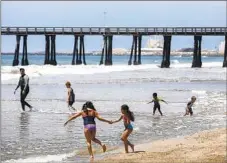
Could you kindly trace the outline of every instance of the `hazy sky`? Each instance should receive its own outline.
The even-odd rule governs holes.
[[[218,26],[225,27],[227,22],[226,2],[222,1],[217,2],[205,1],[197,2],[199,1],[180,1],[182,2],[174,1],[159,2],[155,1],[145,1],[141,2],[137,1],[123,1],[125,2],[114,1],[104,2],[100,1],[94,2],[69,1],[65,2],[60,1],[38,2],[4,2],[2,4],[2,26],[38,26],[42,27],[47,26],[52,27],[56,26],[61,27],[66,27],[71,26],[78,27],[85,26],[89,27],[96,26],[104,26],[104,11],[107,11],[105,25],[109,26],[137,26],[156,27],[161,26],[165,27],[178,26],[183,26],[187,27],[196,26],[205,26],[209,27],[214,26]],[[28,52],[41,51],[45,50],[45,36],[28,36]],[[72,51],[73,47],[73,36],[56,36],[56,47],[57,51]],[[176,49],[186,47],[193,47],[193,36],[173,36],[172,40],[172,49]],[[85,36],[85,50],[101,50],[102,40],[102,36]],[[132,37],[128,36],[114,36],[113,48],[131,48]],[[202,47],[209,49],[214,49],[214,47],[219,45],[220,41],[224,40],[224,37],[215,36],[211,37],[203,37]],[[2,51],[5,52],[14,51],[16,39],[15,36],[2,36]],[[144,37],[143,41],[143,45],[145,45],[148,37]]]

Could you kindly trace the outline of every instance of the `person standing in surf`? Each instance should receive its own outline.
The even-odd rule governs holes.
[[[69,109],[75,110],[76,109],[72,106],[75,101],[75,95],[73,89],[71,88],[71,84],[68,80],[65,84],[68,91],[67,90],[68,95],[67,98],[67,102]]]
[[[65,126],[72,120],[77,118],[78,117],[82,116],[84,123],[84,133],[87,143],[88,150],[90,155],[90,159],[92,160],[94,159],[94,155],[92,149],[91,141],[92,141],[98,144],[102,147],[104,153],[105,151],[106,153],[106,145],[102,143],[99,139],[96,138],[96,127],[95,118],[96,118],[101,121],[106,122],[110,124],[112,122],[100,117],[94,106],[92,102],[88,101],[83,105],[81,112],[77,113],[72,116],[65,122],[64,126]]]
[[[196,100],[196,97],[194,96],[192,96],[191,99],[192,100],[187,103],[186,112],[184,115],[185,116],[189,114],[190,114],[191,117],[193,114],[192,107]]]
[[[157,108],[161,116],[163,116],[163,114],[162,114],[160,105],[159,101],[166,102],[164,103],[169,104],[167,102],[157,96],[157,93],[153,93],[153,100],[147,103],[148,104],[154,102],[153,113],[154,116],[155,114],[155,112]]]
[[[125,149],[125,153],[128,153],[128,146],[130,146],[132,150],[133,153],[134,151],[134,144],[133,144],[130,142],[128,140],[129,135],[131,134],[133,130],[133,126],[131,125],[131,121],[134,121],[135,120],[133,112],[131,112],[128,106],[128,105],[125,104],[121,106],[121,112],[122,114],[118,120],[114,121],[112,121],[112,123],[116,123],[122,120],[122,118],[124,123],[125,129],[121,136],[121,139],[124,143]]]
[[[31,111],[32,107],[32,106],[25,101],[26,98],[29,92],[29,79],[28,75],[25,74],[25,70],[24,68],[20,68],[20,70],[21,76],[20,76],[18,84],[14,92],[15,95],[17,89],[20,87],[21,87],[20,100],[23,112],[24,110],[25,112],[25,105],[29,107]]]

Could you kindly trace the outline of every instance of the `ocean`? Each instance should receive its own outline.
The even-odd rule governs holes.
[[[146,55],[142,55],[141,58],[143,64],[160,64],[162,60],[162,56],[156,56]],[[185,56],[178,55],[174,56],[171,56],[171,64],[184,63],[191,63],[192,61],[192,56]],[[28,54],[29,65],[30,64],[39,65],[43,65],[44,63],[45,56],[43,55],[34,55]],[[57,55],[56,58],[58,65],[70,65],[72,61],[72,55]],[[129,55],[124,55],[122,56],[113,56],[113,64],[116,65],[127,65],[129,59]],[[101,57],[101,56],[86,55],[86,60],[87,64],[92,65],[98,65],[100,61]],[[202,61],[206,63],[207,62],[223,62],[223,56],[202,56]],[[13,61],[14,55],[3,55],[1,56],[2,60],[2,66],[11,66]],[[21,64],[21,53],[20,55],[19,61]],[[222,66],[222,65],[223,64],[219,65]]]
[[[30,92],[26,100],[34,107],[34,111],[21,112],[19,89],[15,95],[13,93],[19,78],[19,68],[24,66],[18,66],[12,67],[13,55],[2,55],[1,77],[2,87],[1,116],[2,120],[1,133],[1,159],[3,163],[45,162],[49,163],[62,162],[88,162],[89,158],[83,132],[83,122],[81,117],[71,122],[65,128],[63,125],[71,113],[67,107],[66,101],[67,91],[64,85],[66,81],[70,81],[74,90],[76,99],[74,106],[81,111],[82,104],[88,100],[92,101],[100,115],[105,119],[114,120],[118,119],[120,115],[120,106],[127,103],[135,115],[135,122],[133,122],[134,131],[129,138],[135,145],[135,151],[137,144],[163,139],[182,136],[195,133],[199,131],[215,128],[225,127],[226,123],[226,68],[222,68],[223,57],[219,56],[214,57],[208,56],[202,56],[203,68],[191,68],[192,56],[171,56],[171,67],[162,69],[157,66],[161,64],[162,56],[142,56],[142,65],[134,66],[135,65],[127,66],[129,56],[113,56],[113,66],[109,66],[99,65],[100,56],[86,56],[87,65],[70,65],[73,56],[65,56],[61,55],[57,56],[58,66],[44,65],[44,56],[28,56],[30,65],[24,67],[30,79]],[[109,154],[119,147],[123,147],[120,136],[124,129],[122,121],[112,125],[96,120],[97,126],[97,138],[107,145],[107,152],[104,154],[100,153],[101,148],[93,143],[93,147],[96,151],[95,158],[99,158]],[[153,108],[153,104],[147,104],[152,98],[153,92],[157,92],[159,96],[168,102],[168,104],[161,103],[161,109],[164,115],[162,118],[157,110],[155,116],[152,115]],[[184,117],[185,107],[191,96],[196,96],[197,100],[193,107],[194,115]]]

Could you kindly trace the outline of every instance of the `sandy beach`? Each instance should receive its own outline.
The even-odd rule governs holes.
[[[216,129],[203,131],[189,136],[164,140],[160,140],[144,144],[136,145],[135,148],[135,153],[131,153],[125,154],[122,147],[117,154],[112,154],[105,157],[101,160],[95,161],[97,163],[108,163],[112,162],[119,163],[146,163],[150,162],[155,163],[198,163],[226,163],[226,128],[222,128],[220,129]]]

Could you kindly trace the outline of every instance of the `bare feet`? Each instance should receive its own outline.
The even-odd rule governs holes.
[[[93,162],[94,160],[94,156],[90,156],[90,162]]]
[[[104,144],[103,146],[102,144],[103,152],[106,152],[106,145]]]

